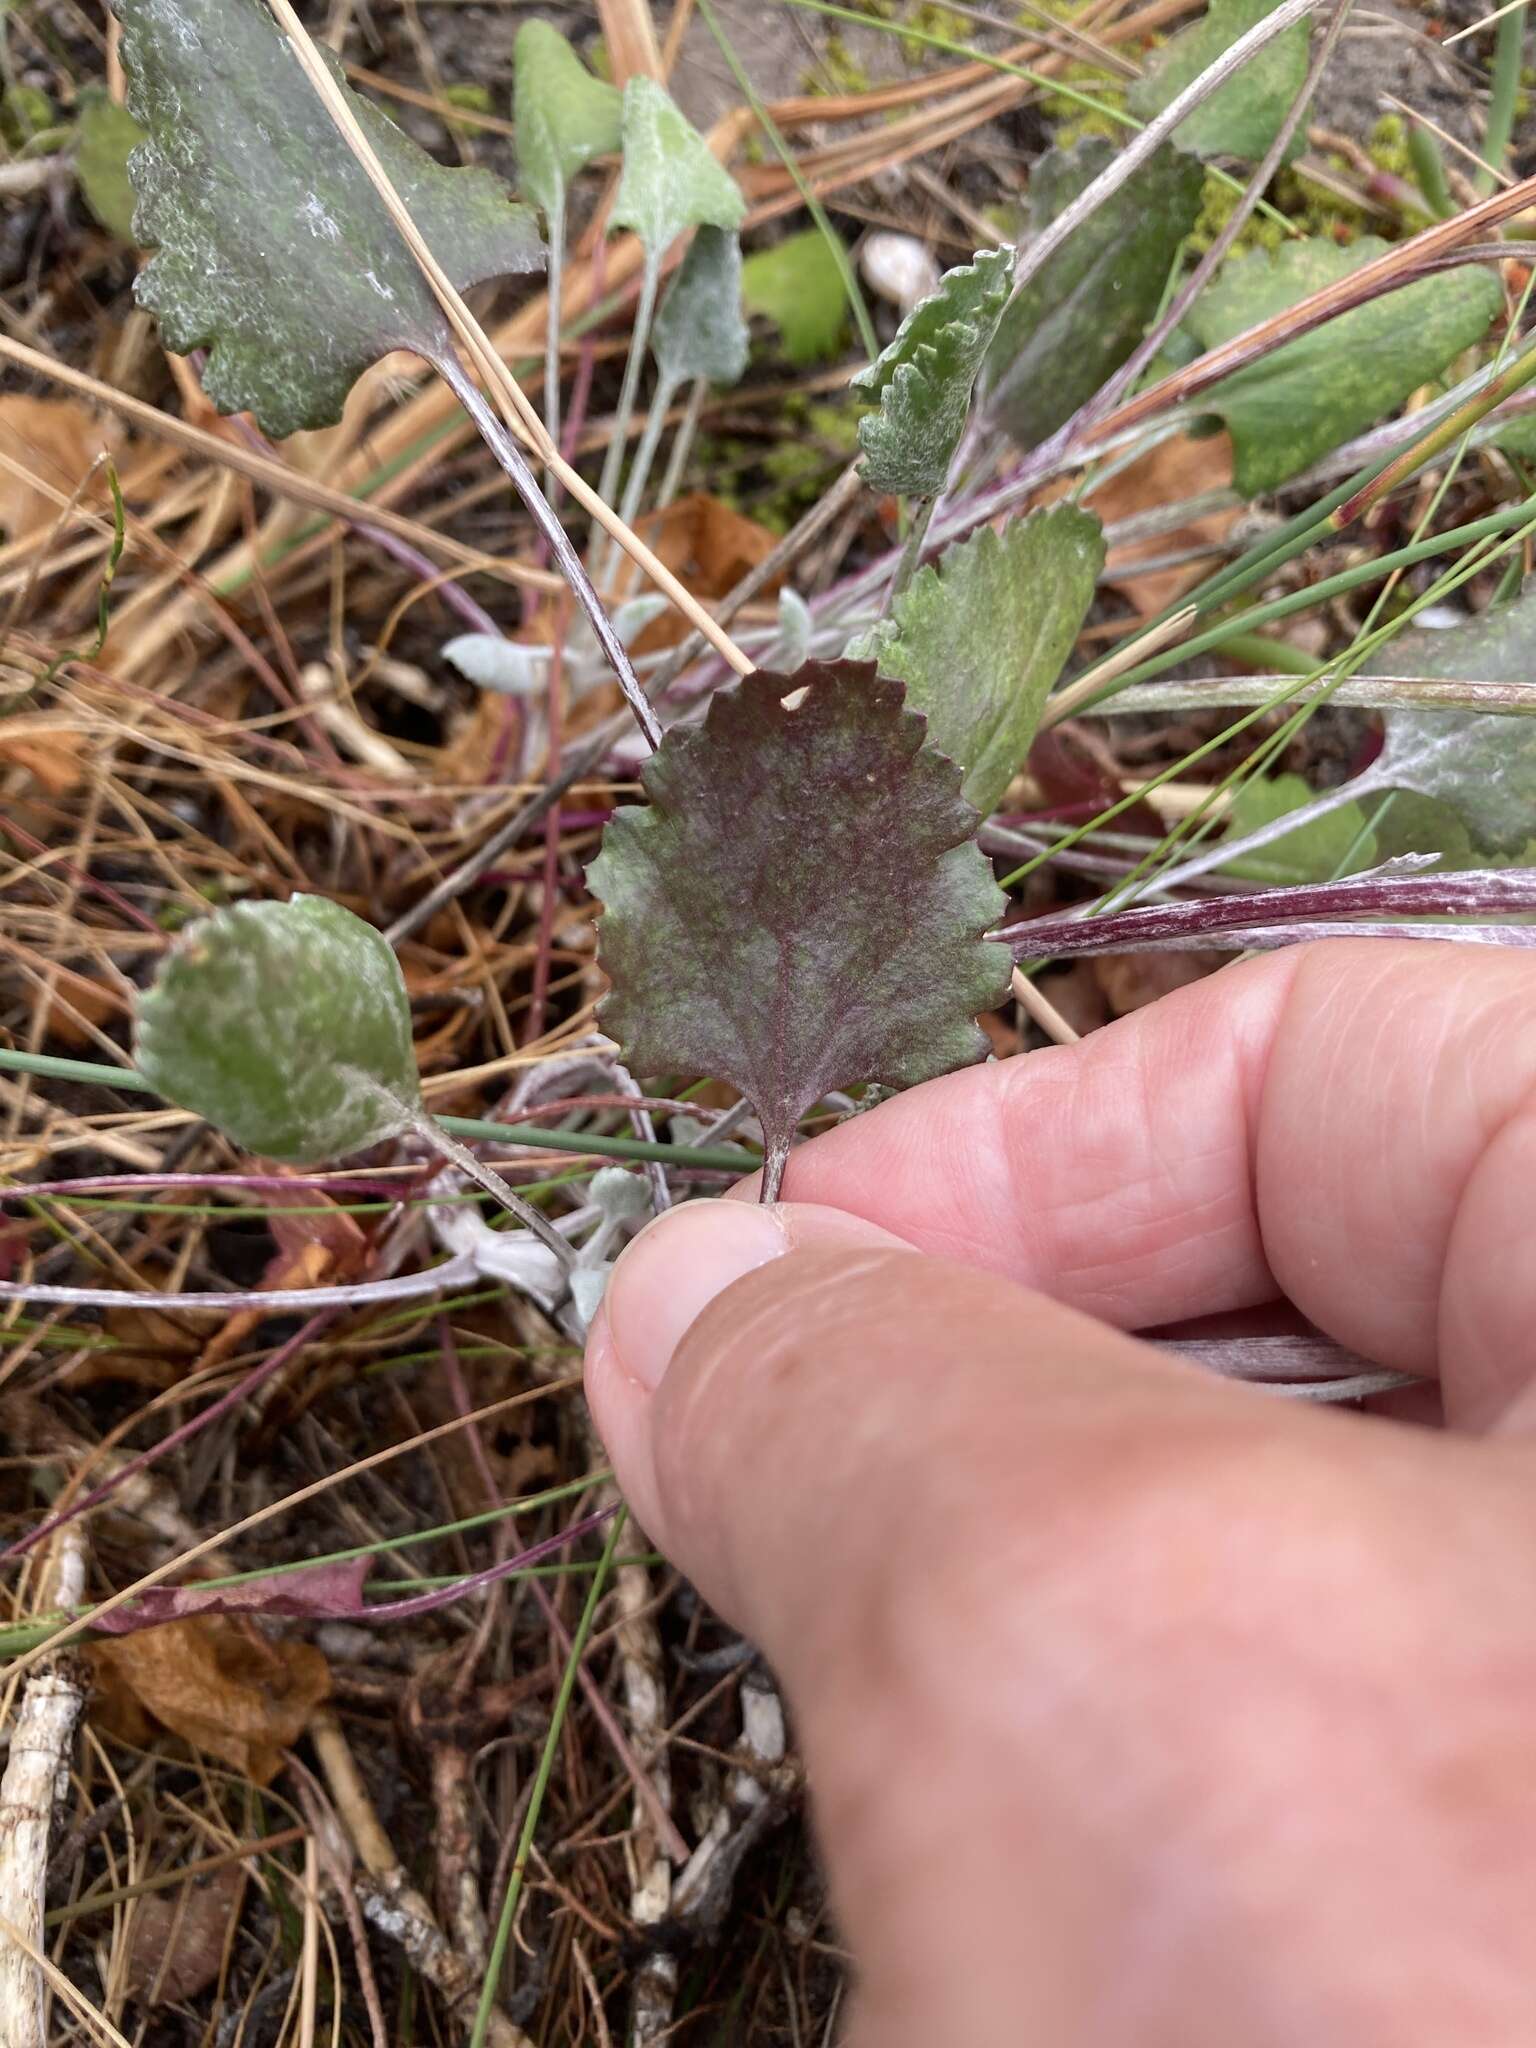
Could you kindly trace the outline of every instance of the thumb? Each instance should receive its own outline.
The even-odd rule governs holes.
[[[1219,1380],[993,1275],[918,1254],[874,1226],[834,1209],[719,1202],[685,1206],[654,1223],[621,1257],[588,1345],[588,1395],[626,1495],[652,1538],[767,1655],[788,1692],[817,1805],[837,1918],[860,1963],[859,2042],[1009,2048],[1022,2039],[1121,2048],[1223,2048],[1231,2041],[1529,2041],[1529,1985],[1518,1970],[1536,1865],[1536,1776],[1526,1762],[1536,1655],[1527,1645],[1536,1584],[1528,1464],[1522,1451],[1330,1415]],[[1452,2004],[1476,1984],[1476,2018]]]
[[[1021,1711],[1013,1670],[1022,1626],[1032,1667],[1049,1632],[1069,1668],[1099,1655],[1081,1631],[1041,1620],[1081,1604],[1059,1569],[1091,1548],[1105,1581],[1118,1590],[1126,1575],[1095,1509],[1149,1465],[1146,1435],[1194,1437],[1207,1381],[1125,1337],[997,1277],[919,1254],[879,1228],[832,1208],[716,1202],[681,1207],[654,1222],[621,1257],[587,1346],[587,1394],[627,1499],[652,1539],[765,1654],[786,1689],[811,1777],[839,1920],[861,1963],[861,2040],[1013,2042],[1020,2009],[998,1976],[1030,1984],[1035,2039],[1069,2040],[1096,1993],[1103,1928],[1098,1879],[1076,1848],[1076,1815],[1049,1811],[1060,1790],[1002,1762],[1017,1740],[1008,1721],[1036,1727],[1060,1673]],[[1050,1882],[1021,1915],[1019,1846],[1050,1865]],[[932,1880],[940,1840],[946,1881]]]
[[[666,1213],[620,1258],[587,1345],[587,1396],[626,1497],[643,1526],[716,1608],[747,1632],[783,1673],[811,1618],[866,1599],[872,1579],[899,1568],[892,1551],[920,1523],[924,1542],[952,1548],[964,1539],[954,1523],[999,1483],[989,1508],[1018,1497],[1022,1457],[1055,1403],[1149,1376],[1165,1417],[1168,1392],[1205,1394],[1205,1382],[1145,1346],[995,1276],[921,1255],[892,1233],[843,1211],[813,1205],[700,1202]]]

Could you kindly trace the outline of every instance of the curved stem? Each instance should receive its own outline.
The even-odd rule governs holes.
[[[598,495],[609,504],[613,502],[623,461],[629,427],[652,325],[660,275],[659,255],[647,249],[622,385],[598,486]],[[594,569],[600,578],[606,573],[597,563],[611,559],[611,549],[599,543],[592,556]]]
[[[550,440],[557,449],[560,445],[561,388],[560,349],[562,313],[562,277],[565,239],[565,206],[563,190],[559,207],[548,219],[549,237],[546,274],[545,399],[544,424]],[[553,468],[545,468],[545,490],[552,503],[556,500],[557,482]]]
[[[627,526],[634,525],[648,477],[664,430],[666,415],[674,399],[677,387],[676,379],[669,376],[659,376],[644,430],[626,484],[619,515]]]
[[[698,378],[691,389],[685,413],[674,438],[667,465],[658,494],[656,510],[662,510],[673,501],[679,490],[683,474],[693,443],[707,394],[707,379]]]
[[[488,448],[509,477],[549,548],[550,556],[565,577],[591,623],[596,638],[615,675],[648,745],[653,751],[662,738],[660,725],[591,581],[562,524],[546,500],[527,461],[459,361],[451,346],[446,344],[431,360],[468,414]]]
[[[540,1211],[514,1190],[505,1179],[449,1134],[424,1110],[417,1110],[409,1119],[411,1131],[491,1194],[553,1253],[565,1272],[575,1263],[575,1253],[571,1245],[549,1222]]]
[[[895,601],[909,584],[919,565],[925,541],[937,501],[936,495],[920,501],[913,513],[907,535],[880,613],[882,619],[888,616]]]

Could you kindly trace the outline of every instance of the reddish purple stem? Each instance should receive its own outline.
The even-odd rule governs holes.
[[[0,1564],[25,1555],[57,1530],[101,1503],[127,1480],[157,1462],[169,1451],[183,1444],[245,1400],[292,1361],[341,1311],[333,1308],[311,1317],[297,1332],[266,1359],[235,1383],[228,1392],[161,1440],[133,1458],[96,1487],[69,1506],[48,1517],[34,1529],[0,1551]],[[260,1293],[252,1295],[253,1302],[260,1302]]]
[[[1245,946],[1258,931],[1277,937],[1284,927],[1297,926],[1296,938],[1328,935],[1334,922],[1355,913],[1408,916],[1463,916],[1536,910],[1536,868],[1400,874],[1378,871],[1339,881],[1145,906],[1083,918],[1052,916],[1012,924],[998,934],[1019,958],[1112,952],[1183,943]],[[1454,928],[1412,927],[1406,932],[1369,925],[1349,925],[1348,936],[1373,934],[1451,938],[1462,935]],[[1536,927],[1506,926],[1495,928],[1500,943],[1536,944]]]

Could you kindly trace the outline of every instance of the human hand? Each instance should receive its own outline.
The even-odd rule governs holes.
[[[764,1652],[786,1688],[804,1748],[838,1917],[860,1963],[855,2039],[866,2048],[1513,2048],[1536,2040],[1536,1369],[1536,964],[1514,953],[1371,941],[1300,949],[1230,968],[1072,1046],[968,1070],[914,1091],[794,1153],[783,1206],[695,1203],[659,1219],[620,1260],[587,1350],[589,1397],[625,1493],[650,1536]],[[1438,1379],[1446,1432],[1312,1406],[1224,1381],[1122,1333],[1284,1300],[1366,1358]]]

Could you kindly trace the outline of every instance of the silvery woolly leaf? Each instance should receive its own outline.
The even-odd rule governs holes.
[[[669,245],[689,227],[706,225],[735,230],[747,211],[743,194],[669,96],[658,84],[645,76],[635,76],[625,86],[622,121],[623,171],[610,216],[611,226],[636,232],[650,261],[656,263]]]
[[[624,600],[613,613],[614,630],[623,645],[628,649],[648,626],[670,609],[670,600],[658,593],[650,593]]]
[[[1536,720],[1477,712],[1403,709],[1386,713],[1384,752],[1369,773],[1384,784],[1451,804],[1479,851],[1494,855],[1522,855],[1536,838]],[[1536,589],[1491,608],[1450,630],[1400,632],[1373,659],[1368,669],[1437,679],[1529,684],[1536,673]]]
[[[612,985],[601,1015],[633,1072],[703,1074],[732,1083],[751,1100],[764,1127],[773,1182],[800,1116],[828,1090],[874,1080],[902,1087],[985,1057],[987,1042],[974,1019],[1004,997],[1010,965],[1006,949],[983,938],[1004,907],[988,863],[975,844],[976,812],[961,798],[959,769],[927,743],[924,720],[904,707],[902,689],[866,664],[810,662],[789,675],[760,670],[713,696],[702,725],[672,730],[641,770],[649,807],[621,807],[610,821],[588,881],[603,904],[599,957]]]
[[[986,527],[945,550],[936,564],[921,569],[893,605],[892,614],[848,650],[877,660],[881,671],[906,683],[908,705],[927,716],[931,742],[962,766],[965,798],[984,816],[997,805],[1033,740],[1048,693],[1058,678],[1086,616],[1104,560],[1103,532],[1095,516],[1066,504],[1035,512],[998,533]]]
[[[1177,148],[1202,156],[1262,157],[1275,137],[1307,77],[1309,26],[1303,19],[1276,37],[1174,129],[1172,140]],[[1205,15],[1169,42],[1127,94],[1130,111],[1146,121],[1159,114],[1241,36],[1271,14],[1278,0],[1212,0]],[[1288,154],[1295,156],[1304,144],[1299,133]]]
[[[524,645],[490,633],[471,632],[457,636],[443,645],[442,653],[472,684],[512,696],[543,695],[548,688],[550,653],[548,647]]]
[[[158,317],[166,344],[178,353],[209,350],[202,383],[223,412],[247,410],[275,437],[336,422],[355,377],[392,348],[437,355],[452,344],[432,292],[370,182],[312,87],[264,0],[117,0],[130,113],[148,133],[128,162],[138,199],[133,233],[158,251],[137,279],[138,301]],[[543,254],[531,213],[512,203],[498,180],[483,170],[439,167],[373,104],[352,95],[352,108],[423,236],[457,287],[541,266]],[[340,64],[321,50],[345,90]]]
[[[563,36],[542,19],[531,19],[519,27],[514,50],[514,118],[521,189],[554,221],[562,215],[570,179],[596,157],[616,152],[620,146],[622,96],[616,88],[592,75]]]
[[[329,899],[297,894],[286,902],[263,901],[226,908],[186,928],[137,1005],[137,1064],[159,1094],[213,1124],[245,1149],[273,1159],[302,1163],[338,1158],[396,1134],[414,1121],[420,1098],[407,992],[395,954],[376,929]]]
[[[735,232],[706,225],[698,230],[657,314],[651,334],[651,348],[662,384],[669,390],[702,377],[715,386],[729,387],[739,381],[747,365],[749,334],[742,310],[742,264],[739,240]]]
[[[779,637],[774,650],[776,658],[788,669],[798,668],[809,656],[815,628],[814,616],[804,599],[787,584],[781,589],[778,599],[778,617]]]
[[[637,1219],[649,1213],[652,1206],[651,1190],[645,1178],[622,1167],[610,1166],[599,1169],[589,1184],[589,1198],[601,1211],[605,1221],[612,1222]]]
[[[1011,292],[1014,253],[1011,247],[978,252],[971,264],[950,269],[936,291],[913,308],[876,361],[851,379],[853,385],[879,401],[879,410],[860,420],[858,431],[866,480],[873,489],[926,498],[942,490],[966,424],[973,387]]]

